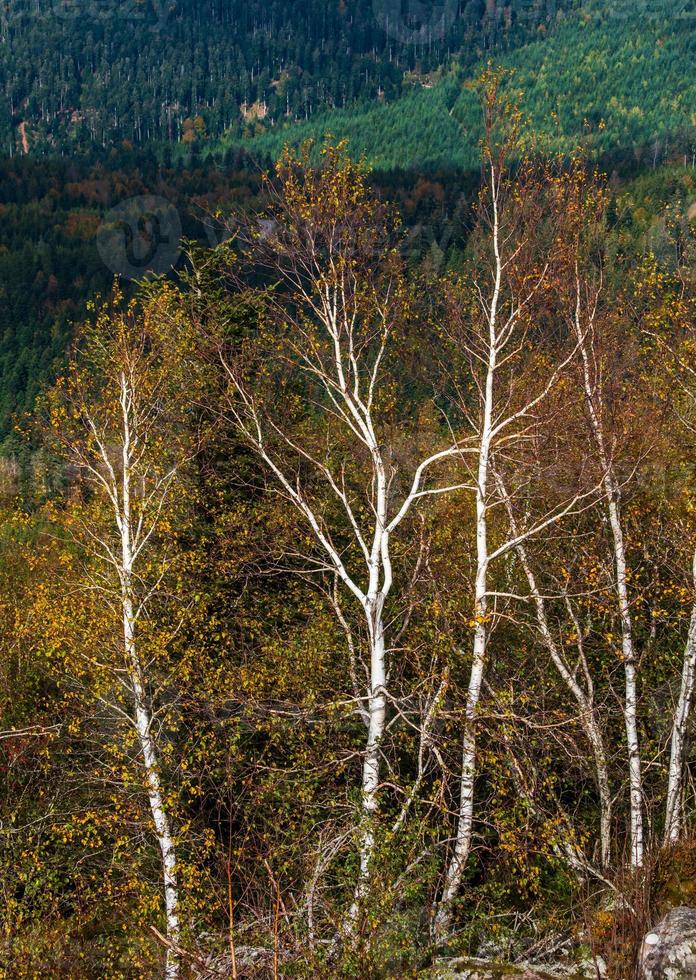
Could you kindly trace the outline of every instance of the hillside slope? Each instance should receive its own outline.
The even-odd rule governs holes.
[[[696,8],[650,0],[640,9],[626,0],[615,3],[595,2],[564,16],[553,33],[543,39],[528,43],[499,61],[514,72],[509,84],[520,91],[522,105],[533,129],[554,149],[569,150],[582,140],[591,154],[605,153],[621,147],[647,154],[651,164],[661,157],[665,142],[676,143],[686,151],[694,140],[696,93]],[[372,164],[381,168],[447,163],[466,167],[476,165],[480,110],[468,83],[482,66],[453,75],[432,88],[415,90],[394,104],[328,113],[307,123],[274,130],[251,141],[249,147],[259,154],[277,156],[285,142],[297,143],[307,138],[321,139],[326,132],[349,139],[354,154],[364,153]]]
[[[429,0],[407,3],[396,0],[177,0],[13,0],[0,5],[0,152],[67,150],[90,144],[104,145],[116,141],[205,143],[229,129],[237,138],[282,119],[305,119],[324,109],[395,100],[417,79],[430,79],[455,59],[469,67],[486,52],[500,53],[517,46],[540,30],[551,30],[563,8],[575,0],[560,0],[552,6],[519,0]]]

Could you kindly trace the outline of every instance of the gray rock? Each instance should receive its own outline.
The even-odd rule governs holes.
[[[696,980],[696,910],[684,907],[678,907],[669,911],[657,926],[645,935],[640,952],[640,967],[639,976],[644,980]]]
[[[531,962],[509,964],[476,958],[461,957],[440,961],[434,972],[428,975],[434,980],[578,980],[602,978],[606,976],[606,966],[601,958],[576,962],[561,962],[539,964]]]
[[[607,970],[605,962],[601,956],[595,956],[573,961],[548,963],[544,965],[526,964],[532,968],[546,971],[547,975],[558,980],[601,980],[607,976]]]
[[[201,956],[191,967],[192,975],[197,980],[224,980],[232,976],[232,964],[230,954],[222,954],[208,953]],[[235,951],[236,966],[241,976],[245,977],[259,975],[265,975],[267,971],[262,968],[268,966],[273,957],[273,951],[263,947],[238,946]]]
[[[461,957],[441,961],[429,976],[434,980],[548,980],[549,975],[545,973],[540,973],[528,968],[497,962],[476,957]]]

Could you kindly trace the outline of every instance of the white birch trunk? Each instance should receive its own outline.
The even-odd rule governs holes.
[[[137,645],[132,586],[134,564],[131,503],[131,438],[129,413],[130,399],[126,378],[121,376],[121,402],[123,415],[122,486],[121,514],[116,514],[121,533],[121,595],[124,645],[134,703],[135,725],[145,768],[149,804],[162,859],[167,939],[176,944],[179,938],[178,893],[176,870],[176,850],[161,784],[161,769],[158,751],[152,732],[152,713],[149,707]],[[171,947],[166,952],[165,980],[177,980],[180,974],[179,958]]]
[[[360,845],[360,874],[352,915],[357,914],[359,901],[366,893],[368,889],[371,863],[375,845],[375,821],[379,806],[379,792],[381,765],[381,746],[386,720],[386,675],[384,634],[381,610],[383,600],[381,596],[376,600],[374,609],[367,609],[371,645],[370,688],[368,703],[369,722],[362,776],[362,823]]]
[[[451,930],[452,922],[452,903],[458,896],[463,875],[471,848],[474,807],[474,787],[476,772],[476,716],[483,680],[486,643],[486,623],[478,623],[474,643],[474,656],[467,696],[462,747],[462,766],[460,778],[460,800],[454,849],[446,873],[444,885],[434,921],[434,932],[437,939],[444,939]],[[485,615],[485,603],[477,608],[484,610],[480,615]]]
[[[684,765],[688,726],[693,698],[694,681],[696,676],[696,602],[694,602],[684,654],[680,692],[674,716],[672,729],[664,837],[664,844],[676,843],[683,834],[684,826],[683,815]],[[696,587],[696,550],[693,557],[692,573],[694,586]]]
[[[483,404],[476,489],[476,545],[477,563],[474,610],[475,624],[472,663],[465,708],[459,809],[454,849],[446,871],[442,893],[434,921],[435,938],[442,939],[451,931],[452,917],[452,903],[459,894],[462,878],[471,848],[474,806],[474,787],[476,772],[476,718],[483,680],[487,638],[487,625],[486,621],[488,580],[487,499],[492,432],[494,385],[497,355],[497,315],[503,268],[499,250],[496,174],[491,167],[491,181],[493,216],[493,246],[495,258],[495,280],[489,315],[488,360]]]
[[[484,298],[482,290],[476,285],[484,321],[478,344],[472,347],[473,361],[485,364],[485,380],[480,389],[480,421],[477,427],[476,528],[476,573],[474,603],[475,624],[471,668],[465,706],[459,808],[454,848],[446,870],[442,893],[434,917],[434,935],[441,941],[451,929],[453,902],[459,893],[466,862],[471,851],[476,767],[477,716],[484,676],[489,627],[487,601],[489,594],[488,570],[491,562],[516,545],[513,538],[491,552],[488,546],[488,512],[491,505],[489,489],[490,472],[499,438],[508,447],[515,438],[512,429],[514,423],[522,419],[529,421],[536,407],[551,389],[575,351],[552,372],[546,384],[518,409],[511,406],[508,391],[503,384],[499,404],[496,400],[496,373],[513,355],[507,345],[514,346],[519,317],[544,279],[544,270],[525,296],[510,296],[507,312],[503,310],[503,277],[512,257],[503,258],[502,251],[510,244],[510,234],[501,231],[500,196],[501,173],[491,158],[489,162],[492,262],[492,290],[489,304]],[[572,507],[573,501],[549,516],[523,535],[524,539],[560,519]]]
[[[643,864],[644,844],[641,760],[637,724],[637,701],[636,662],[629,602],[627,592],[625,547],[621,525],[618,492],[615,482],[609,472],[608,477],[609,512],[614,544],[616,575],[616,585],[622,628],[622,650],[625,674],[625,699],[624,710],[629,766],[631,845],[630,866],[639,869]]]
[[[124,589],[123,602],[123,617],[124,639],[129,665],[129,676],[133,693],[136,729],[145,768],[149,804],[162,859],[167,938],[177,944],[179,936],[178,899],[175,845],[161,785],[160,766],[156,745],[151,732],[152,717],[148,707],[137,650],[133,626],[132,601]],[[179,961],[172,949],[167,949],[165,980],[175,980],[179,975]]]
[[[378,811],[381,764],[381,747],[386,721],[387,695],[386,656],[383,617],[384,604],[392,583],[392,574],[387,523],[387,482],[383,463],[369,417],[366,426],[376,478],[376,518],[369,564],[369,582],[364,607],[370,644],[370,685],[368,697],[368,731],[362,773],[362,824],[360,832],[360,872],[350,916],[351,922],[357,917],[361,901],[369,889],[371,865],[375,847],[375,824]]]
[[[598,451],[613,543],[616,594],[622,631],[622,653],[625,677],[624,718],[628,754],[630,807],[630,867],[639,868],[643,865],[644,853],[643,803],[641,760],[637,721],[636,655],[627,585],[627,566],[620,507],[620,492],[606,448],[605,437],[599,413],[595,403],[595,391],[585,339],[580,322],[580,294],[578,285],[578,297],[576,311],[576,331],[582,359],[584,388],[592,432]]]

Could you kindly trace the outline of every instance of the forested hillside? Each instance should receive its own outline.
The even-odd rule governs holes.
[[[25,427],[36,396],[62,366],[67,348],[88,315],[87,303],[108,294],[116,276],[122,275],[121,288],[129,295],[137,281],[153,273],[152,261],[163,242],[163,229],[150,226],[151,200],[174,219],[173,237],[165,242],[163,271],[175,276],[186,268],[186,241],[196,242],[210,248],[232,232],[224,226],[226,213],[258,209],[261,174],[248,160],[231,150],[203,163],[191,154],[174,165],[162,165],[151,151],[121,145],[105,156],[49,159],[15,158],[0,163],[0,439],[13,441],[13,426]],[[431,262],[444,266],[465,242],[471,202],[478,185],[479,175],[452,170],[372,174],[380,193],[395,201],[410,232],[406,245],[410,263]],[[136,238],[145,247],[125,268],[123,260]],[[105,249],[102,234],[113,229],[111,247]],[[125,201],[131,203],[131,215],[120,211]]]
[[[304,0],[266,4],[180,0],[175,3],[72,0],[22,0],[3,9],[0,78],[4,107],[0,117],[0,144],[6,153],[71,152],[124,140],[212,152],[222,137],[224,146],[249,141],[254,152],[278,156],[286,139],[295,143],[331,131],[379,167],[440,164],[473,167],[480,135],[476,104],[469,83],[489,54],[515,71],[510,85],[525,94],[523,104],[537,135],[566,152],[582,137],[593,154],[618,149],[640,153],[646,162],[659,158],[665,143],[689,153],[694,142],[692,61],[696,44],[696,12],[691,1],[647,0],[643,6],[624,0],[531,4],[513,0],[508,4],[449,0],[410,7],[379,0],[325,5]]]
[[[199,142],[228,130],[237,137],[268,126],[281,119],[305,119],[318,111],[360,102],[391,101],[415,85],[431,84],[439,69],[456,61],[462,68],[471,67],[485,51],[506,49],[553,25],[566,0],[552,6],[524,1],[446,0],[408,6],[388,0],[273,0],[269,3],[252,0],[16,0],[0,8],[0,89],[4,103],[0,115],[0,150],[6,152],[73,150],[85,144],[101,145],[126,138],[134,142],[170,141]]]
[[[236,170],[232,160],[224,172],[212,166],[184,169],[161,166],[152,154],[121,148],[102,160],[41,160],[16,158],[0,164],[0,434],[6,438],[14,422],[23,425],[24,413],[32,408],[37,394],[61,364],[76,327],[87,315],[87,302],[109,293],[116,275],[124,273],[118,249],[112,255],[100,245],[100,232],[109,216],[121,232],[123,250],[127,249],[127,234],[138,233],[138,222],[144,223],[149,196],[169,206],[177,221],[177,235],[209,244],[217,244],[213,213],[222,201],[239,204],[256,196],[259,179],[250,169]],[[130,231],[116,209],[125,199],[143,203]],[[143,254],[131,275],[138,277],[148,273],[148,253]],[[176,263],[183,251],[177,236],[170,259]]]
[[[543,148],[571,152],[580,142],[591,156],[619,152],[645,166],[654,166],[672,149],[691,157],[696,149],[696,83],[692,69],[696,48],[696,7],[653,0],[644,6],[621,0],[611,3],[594,0],[557,17],[555,30],[498,60],[510,70],[509,91],[521,93],[520,105]],[[280,125],[251,141],[250,149],[277,156],[287,140],[297,146],[306,137],[320,141],[327,130],[338,138],[348,138],[354,153],[364,153],[371,164],[381,167],[451,163],[466,167],[475,166],[481,130],[478,103],[465,74],[455,72],[430,89],[416,88],[397,103],[330,113],[294,127]]]

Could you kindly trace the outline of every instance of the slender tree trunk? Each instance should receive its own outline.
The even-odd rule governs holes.
[[[580,723],[593,751],[596,779],[600,802],[600,851],[602,868],[609,867],[611,852],[611,825],[612,803],[604,741],[595,712],[593,683],[584,657],[578,623],[578,644],[586,679],[586,689],[581,686],[566,662],[550,630],[544,598],[539,591],[524,543],[520,542],[516,548],[529,588],[534,605],[537,624],[544,645],[561,678],[577,703]],[[496,474],[497,483],[506,507],[511,530],[514,537],[519,537],[519,529],[509,495],[501,478]]]
[[[602,736],[596,721],[593,709],[588,709],[586,733],[592,747],[595,764],[598,791],[600,800],[600,861],[602,869],[606,869],[610,866],[611,856],[612,800],[608,775],[608,769]]]
[[[600,804],[600,855],[602,868],[606,868],[610,865],[611,851],[611,832],[612,802],[605,748],[602,736],[595,714],[594,706],[591,699],[577,682],[561,656],[550,632],[543,607],[543,599],[537,594],[534,600],[542,606],[541,614],[537,604],[537,616],[544,643],[562,679],[575,699],[578,706],[580,723],[592,749],[595,769],[595,774]]]
[[[378,796],[380,780],[380,754],[386,719],[386,680],[384,635],[381,606],[383,598],[379,597],[374,602],[374,608],[367,609],[371,646],[370,691],[368,702],[369,721],[367,743],[363,765],[362,790],[363,825],[360,848],[360,878],[359,891],[361,895],[366,891],[369,875],[370,865],[375,843],[375,820],[378,808]]]
[[[131,522],[130,471],[130,440],[128,412],[129,398],[125,380],[122,376],[122,402],[124,421],[122,496],[122,509],[119,519],[121,534],[121,594],[124,644],[134,702],[136,728],[145,769],[149,804],[162,859],[167,938],[177,944],[179,937],[178,898],[175,843],[162,789],[160,759],[152,732],[152,713],[149,705],[137,646],[132,586],[134,560]],[[172,948],[168,948],[166,955],[165,980],[177,980],[180,974],[180,960]]]
[[[603,869],[609,867],[611,856],[612,801],[605,748],[601,732],[595,715],[594,706],[582,689],[577,683],[556,651],[556,657],[552,652],[555,644],[551,638],[551,643],[545,642],[556,667],[578,705],[580,722],[592,749],[595,771],[595,775],[600,805],[600,862]]]
[[[161,785],[160,764],[156,745],[151,732],[152,719],[147,700],[134,632],[132,600],[124,588],[123,603],[123,618],[124,640],[129,666],[129,672],[134,701],[136,728],[145,768],[149,804],[162,859],[167,937],[174,942],[178,942],[179,934],[178,901],[178,888],[176,870],[176,850]],[[166,980],[176,980],[179,975],[178,959],[172,950],[168,948],[165,974]]]
[[[679,840],[683,832],[683,797],[684,763],[688,724],[692,705],[694,684],[696,673],[696,602],[694,602],[684,654],[680,693],[673,720],[664,837],[664,844],[674,843]],[[692,570],[694,586],[696,589],[696,550],[694,553]]]
[[[616,584],[622,630],[622,648],[625,676],[625,694],[624,713],[629,765],[631,847],[630,866],[637,869],[642,866],[644,855],[643,803],[641,761],[637,723],[637,700],[636,661],[631,618],[627,589],[625,546],[620,515],[619,492],[610,470],[606,469],[606,479],[609,513],[614,545]]]
[[[500,254],[497,180],[495,169],[491,164],[492,245],[494,256],[494,284],[490,307],[487,313],[488,323],[488,357],[481,420],[476,491],[476,533],[477,565],[474,608],[475,624],[472,664],[466,700],[462,749],[462,769],[460,777],[460,800],[454,849],[446,871],[442,894],[436,912],[434,923],[434,935],[441,940],[451,931],[453,902],[459,894],[462,878],[471,848],[474,804],[474,786],[476,771],[477,712],[482,687],[487,641],[487,625],[486,621],[488,580],[487,505],[489,468],[492,445],[494,385],[498,351],[497,320],[503,273],[503,262]]]
[[[615,573],[615,586],[622,631],[622,651],[625,678],[624,719],[627,743],[629,770],[630,812],[630,867],[639,868],[643,865],[644,853],[643,803],[641,760],[637,721],[637,692],[635,647],[627,585],[627,566],[620,507],[620,491],[606,447],[604,432],[599,411],[595,403],[595,386],[592,381],[590,362],[580,321],[580,295],[579,286],[576,313],[576,331],[582,359],[584,387],[591,428],[598,452],[612,535]]]
[[[360,847],[360,873],[350,916],[351,921],[355,920],[362,899],[369,888],[370,869],[375,843],[375,825],[379,804],[379,795],[382,742],[385,729],[387,701],[386,694],[386,655],[383,616],[384,605],[392,583],[392,571],[387,523],[387,508],[388,486],[383,462],[371,422],[368,419],[365,430],[373,461],[376,489],[376,520],[369,562],[369,583],[364,602],[364,608],[370,645],[370,683],[368,701],[368,734],[362,772],[362,821]]]
[[[560,676],[578,705],[580,723],[592,749],[595,768],[595,773],[600,802],[600,848],[602,869],[609,866],[611,852],[611,818],[612,804],[605,747],[595,712],[592,693],[585,691],[577,681],[560,652],[549,627],[544,599],[539,592],[534,574],[529,563],[526,550],[520,543],[517,550],[526,575],[535,607],[537,622],[543,642]],[[518,532],[513,523],[513,534]]]
[[[474,805],[474,786],[476,771],[477,712],[483,680],[487,640],[487,600],[488,556],[487,533],[487,493],[495,359],[495,347],[492,339],[485,398],[482,437],[480,448],[476,498],[477,508],[477,568],[474,611],[475,623],[472,664],[465,707],[459,811],[454,849],[446,872],[444,886],[434,922],[434,931],[437,938],[442,939],[451,931],[452,917],[452,903],[459,893],[462,878],[471,847]]]
[[[484,668],[486,637],[485,623],[479,623],[476,628],[472,669],[467,696],[462,747],[462,765],[460,779],[460,800],[454,849],[447,870],[444,884],[434,923],[435,938],[444,939],[452,929],[452,903],[458,896],[464,871],[471,849],[474,806],[474,787],[476,771],[476,714],[480,697]],[[485,602],[483,607],[477,603],[478,608],[483,610],[480,615],[485,615]]]

